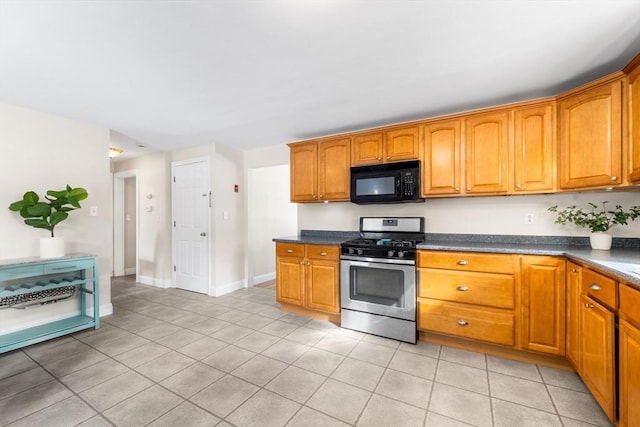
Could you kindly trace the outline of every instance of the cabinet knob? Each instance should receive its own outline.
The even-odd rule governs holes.
[[[585,308],[589,309],[594,307],[593,305],[589,303],[585,303],[584,306]]]
[[[461,260],[457,261],[457,264],[462,266],[464,265],[468,265],[468,261],[466,260]]]
[[[470,187],[466,187],[467,192],[468,191],[471,191],[472,188]]]
[[[597,291],[601,290],[601,287],[596,283],[592,283],[590,287],[593,291]]]
[[[200,236],[205,237],[206,237],[206,232],[202,232],[201,231]]]
[[[287,249],[287,253],[293,253],[293,250],[291,249]]]
[[[387,156],[386,159],[389,160],[392,158],[389,156]]]
[[[617,176],[612,176],[611,179],[611,181],[615,181],[613,182],[617,181]]]
[[[516,184],[516,189],[521,189],[522,187],[522,185],[520,184]]]
[[[455,187],[455,191],[458,192],[460,191],[460,187]]]
[[[457,287],[456,290],[461,292],[465,292],[469,290],[469,287],[465,285],[461,285]]]
[[[467,321],[463,319],[459,319],[458,321],[457,319],[457,324],[460,326],[467,326],[468,324],[468,322]]]
[[[327,254],[327,253],[323,251],[321,252],[320,253],[321,256],[326,256]]]
[[[376,160],[380,161],[381,159],[381,157],[379,156],[375,158],[377,159]]]
[[[578,269],[574,268],[572,269],[572,273],[577,273],[580,271]]]
[[[324,197],[324,195],[322,194],[318,197],[321,199],[325,198]]]

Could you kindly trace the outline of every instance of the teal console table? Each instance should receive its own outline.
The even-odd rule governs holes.
[[[0,261],[0,310],[15,310],[36,309],[56,302],[79,297],[79,314],[56,321],[6,334],[0,336],[0,354],[9,351],[88,328],[99,329],[99,292],[97,260],[95,256],[82,254],[74,254],[59,258],[51,259],[29,258]],[[91,295],[93,300],[92,315],[87,315],[87,294]]]

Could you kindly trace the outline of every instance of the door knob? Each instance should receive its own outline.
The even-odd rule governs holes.
[[[206,232],[202,232],[201,231],[200,236],[205,237],[206,236]]]

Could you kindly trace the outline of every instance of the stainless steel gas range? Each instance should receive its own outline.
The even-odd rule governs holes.
[[[341,243],[341,271],[340,275],[341,303],[341,326],[347,328],[415,344],[417,339],[416,324],[416,245],[424,240],[424,217],[360,217],[360,238]]]

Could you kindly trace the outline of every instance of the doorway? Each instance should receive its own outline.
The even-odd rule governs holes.
[[[138,281],[137,275],[139,270],[138,265],[138,210],[138,184],[137,175],[135,170],[119,172],[114,174],[114,201],[113,205],[114,209],[114,265],[113,276],[118,277],[136,273],[136,281]]]

